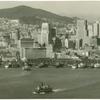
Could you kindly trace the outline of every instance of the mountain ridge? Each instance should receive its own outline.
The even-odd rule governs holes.
[[[56,23],[57,22],[64,24],[66,24],[73,23],[74,19],[69,17],[58,15],[48,11],[41,9],[33,8],[28,6],[22,5],[21,6],[17,6],[12,8],[0,9],[0,17],[3,17],[13,19],[19,19],[22,23],[31,24],[38,24],[40,21],[40,23],[44,21],[55,23],[54,22]],[[33,22],[32,20],[33,18]],[[25,21],[26,19],[26,23]]]

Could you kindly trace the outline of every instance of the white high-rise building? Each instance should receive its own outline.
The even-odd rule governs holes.
[[[65,42],[65,47],[68,48],[68,39],[66,37]]]
[[[93,26],[92,25],[88,25],[88,30],[90,39],[92,36],[93,38]]]
[[[47,23],[42,23],[41,34],[41,39],[40,37],[41,41],[41,45],[46,44],[44,45],[48,45],[49,40],[48,42],[49,29],[49,24]]]
[[[99,26],[99,21],[96,21],[93,25],[93,30],[94,36],[99,36],[99,29],[100,31]]]

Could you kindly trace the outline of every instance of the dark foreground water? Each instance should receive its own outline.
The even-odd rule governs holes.
[[[79,98],[91,98],[89,99],[96,98],[100,98],[100,69],[79,69],[75,70],[64,68],[59,69],[53,68],[47,68],[43,69],[32,69],[32,71],[27,72],[20,69],[0,69],[0,99],[11,99],[11,98],[15,99],[19,99],[24,98],[22,99],[35,98],[58,98]],[[41,82],[45,82],[52,86],[54,89],[58,89],[59,92],[43,95],[35,95],[31,93],[35,90],[33,89]]]

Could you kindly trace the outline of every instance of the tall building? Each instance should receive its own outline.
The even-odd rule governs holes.
[[[89,36],[90,38],[93,37],[93,25],[89,24],[88,27]]]
[[[53,39],[53,51],[56,52],[61,52],[62,44],[61,39],[58,37],[54,38]]]
[[[65,42],[65,47],[68,48],[68,39],[66,37]]]
[[[99,36],[100,27],[99,23],[100,25],[99,21],[96,21],[93,25],[93,30],[94,36]]]
[[[95,46],[96,47],[100,47],[100,22],[98,21],[96,21],[93,25],[93,29],[95,41],[96,41]],[[93,42],[93,44],[94,44],[94,43]]]
[[[41,43],[41,45],[45,44],[46,46],[53,43],[53,40],[52,40],[55,36],[56,38],[56,27],[52,27],[50,24],[46,23],[42,23],[41,34],[39,37],[40,37],[40,39],[39,43]]]
[[[41,33],[38,33],[37,36],[37,41],[41,46]]]
[[[77,29],[76,38],[78,39],[77,42],[78,42],[77,45],[77,49],[81,48],[82,46],[83,48],[83,39],[85,35],[86,31],[86,25],[84,24],[86,24],[84,20],[77,20]]]
[[[62,48],[65,48],[65,35],[64,35],[60,36],[60,37],[62,44]]]
[[[84,48],[85,45],[90,43],[89,36],[88,25],[87,20],[77,20],[77,28],[76,37],[77,41],[76,39],[77,44],[76,42],[77,46],[76,44],[77,48],[76,46],[77,49]]]
[[[46,57],[49,58],[54,58],[53,48],[51,44],[47,46],[46,49]]]
[[[52,44],[53,42],[53,38],[56,37],[57,30],[56,27],[51,27],[53,26],[49,25],[49,38],[48,36],[49,40],[49,44]]]
[[[42,23],[41,34],[41,39],[40,37],[41,45],[46,44],[44,45],[48,45],[49,41],[48,42],[49,29],[49,24],[47,23]]]

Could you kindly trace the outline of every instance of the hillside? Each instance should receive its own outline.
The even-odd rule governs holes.
[[[64,24],[73,23],[74,19],[73,21],[73,18],[62,16],[49,12],[41,9],[37,9],[26,6],[19,6],[15,7],[6,9],[0,9],[0,17],[6,17],[12,19],[21,19],[19,20],[23,23],[30,24],[39,24],[44,21],[47,21],[57,25],[57,24],[61,23],[59,24]]]

